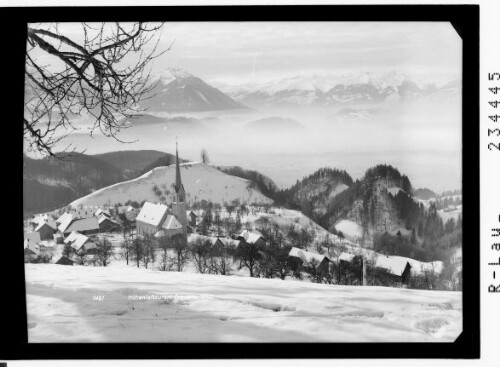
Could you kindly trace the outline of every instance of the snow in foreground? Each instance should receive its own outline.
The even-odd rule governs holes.
[[[48,264],[26,264],[26,280],[29,342],[327,342],[451,342],[460,334],[462,327],[462,297],[460,292],[425,291],[394,288],[326,285],[306,282],[156,271],[144,269],[67,266]]]

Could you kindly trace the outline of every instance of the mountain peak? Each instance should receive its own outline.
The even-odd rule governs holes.
[[[191,77],[194,75],[190,73],[186,70],[178,67],[168,67],[160,72],[159,74],[158,72],[158,80],[164,85],[168,84],[173,81],[177,79],[181,79]]]

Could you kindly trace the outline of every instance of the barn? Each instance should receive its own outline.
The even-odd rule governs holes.
[[[390,274],[395,277],[395,279],[399,281],[403,284],[408,284],[409,279],[411,275],[411,266],[407,259],[397,256],[394,257],[385,255],[379,255],[374,262],[374,267],[384,269]]]
[[[303,265],[310,265],[316,262],[316,270],[319,275],[326,276],[329,271],[329,264],[330,260],[327,256],[308,251],[294,247],[290,251],[288,256],[294,259]]]

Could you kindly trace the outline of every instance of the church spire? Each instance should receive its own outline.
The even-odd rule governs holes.
[[[177,139],[176,142],[176,178],[175,182],[176,200],[178,202],[184,202],[185,200],[185,191],[181,180],[180,167],[178,154],[178,150]]]

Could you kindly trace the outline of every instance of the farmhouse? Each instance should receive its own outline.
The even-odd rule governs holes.
[[[299,263],[303,265],[307,265],[311,266],[311,265],[315,264],[316,268],[316,272],[320,275],[327,275],[329,271],[329,265],[330,259],[326,256],[315,253],[294,247],[290,251],[288,256],[295,259]]]
[[[145,236],[149,235],[157,238],[162,237],[170,237],[176,234],[182,234],[187,237],[187,214],[186,210],[187,206],[185,198],[185,191],[181,179],[178,152],[176,147],[176,181],[174,186],[175,190],[175,195],[171,212],[169,210],[167,206],[160,203],[156,204],[148,202],[145,202],[141,210],[135,219],[136,221],[136,233],[140,236]]]

